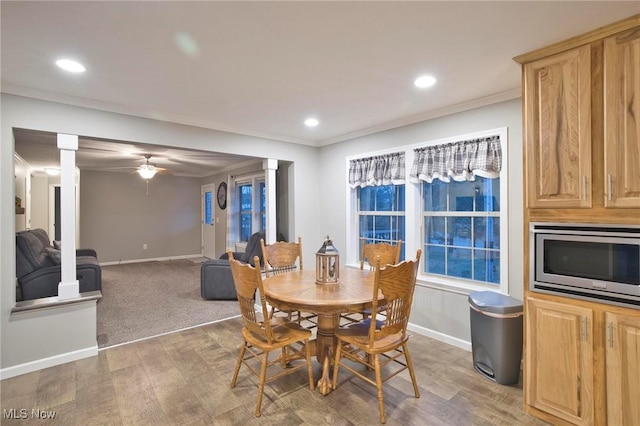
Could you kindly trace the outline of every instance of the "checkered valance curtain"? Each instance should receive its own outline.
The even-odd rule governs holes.
[[[435,178],[445,182],[456,181],[474,181],[476,176],[488,178],[498,178],[501,170],[502,156],[500,137],[496,136],[420,148],[414,150],[414,160],[409,178],[413,182],[426,181],[430,184]]]
[[[353,188],[359,187],[376,186],[392,184],[397,185],[405,183],[405,154],[402,152],[352,160],[350,161],[349,178],[349,185]]]

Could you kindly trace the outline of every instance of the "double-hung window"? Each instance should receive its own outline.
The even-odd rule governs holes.
[[[423,253],[423,274],[468,282],[478,285],[500,286],[501,282],[501,193],[502,145],[500,135],[461,140],[449,143],[429,145],[414,150],[414,161],[411,172],[411,180],[421,184],[422,218],[422,230],[421,241]]]
[[[349,167],[349,184],[357,193],[357,205],[356,209],[358,233],[358,254],[361,250],[362,238],[367,243],[375,243],[382,242],[394,244],[399,240],[405,241],[405,153],[401,152],[351,160]],[[404,244],[402,248],[401,259],[404,259]]]
[[[365,239],[366,243],[394,243],[399,240],[405,240],[405,184],[396,185],[387,185],[358,188],[358,223],[359,237]],[[402,246],[401,259],[404,259],[404,246]]]
[[[496,284],[500,284],[500,179],[489,179],[478,177],[475,181],[455,182],[445,183],[437,179],[431,183],[422,182],[423,218],[423,235],[424,271],[426,273]]]

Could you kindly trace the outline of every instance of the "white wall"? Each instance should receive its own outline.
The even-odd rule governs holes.
[[[47,176],[36,176],[31,176],[31,194],[30,199],[31,203],[30,222],[30,228],[41,228],[47,230],[49,225],[49,180]]]
[[[82,356],[96,346],[95,325],[95,305],[79,306],[67,312],[70,308],[51,309],[46,314],[10,314],[15,300],[15,235],[13,140],[12,127],[21,128],[176,147],[189,148],[242,155],[247,153],[259,157],[281,159],[294,162],[300,166],[295,168],[295,186],[291,200],[296,206],[293,221],[296,226],[295,233],[310,241],[321,241],[322,232],[317,225],[321,217],[317,196],[319,176],[316,148],[141,118],[43,101],[17,96],[1,94],[0,193],[0,240],[2,256],[0,262],[0,373],[13,370],[22,364],[36,360],[70,360],[61,355]],[[18,344],[29,338],[39,339],[37,345]],[[313,256],[313,244],[305,246],[305,256]],[[31,363],[29,369],[43,364]]]
[[[398,128],[320,148],[320,173],[323,181],[319,192],[323,214],[320,226],[324,233],[335,237],[334,242],[339,249],[348,247],[344,238],[347,229],[346,214],[346,157],[417,143],[508,126],[508,174],[509,196],[509,289],[512,296],[522,300],[523,294],[523,264],[522,215],[523,201],[521,99],[508,101]],[[470,340],[469,309],[467,294],[438,290],[422,286],[415,291],[411,322],[428,333],[451,340],[452,343],[467,347]]]

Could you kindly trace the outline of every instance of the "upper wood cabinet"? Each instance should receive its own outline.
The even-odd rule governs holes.
[[[591,207],[591,58],[589,44],[525,64],[523,68],[524,76],[524,105],[526,148],[527,204],[529,208]]]
[[[604,108],[605,114],[604,127],[605,207],[640,207],[640,27],[604,39]]]
[[[575,38],[514,58],[523,67],[523,104],[525,159],[525,206],[530,209],[594,209],[589,212],[574,213],[588,220],[597,216],[607,216],[605,208],[640,208],[640,14]],[[625,213],[613,213],[618,216]]]

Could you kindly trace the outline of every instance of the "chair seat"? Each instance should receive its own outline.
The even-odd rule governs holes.
[[[385,336],[379,339],[374,340],[373,346],[369,345],[368,329],[364,329],[363,327],[355,327],[351,326],[345,329],[341,329],[336,332],[336,336],[342,341],[353,345],[360,349],[369,353],[382,353],[392,350],[405,343],[409,340],[410,335],[405,333],[398,333]]]
[[[369,332],[370,322],[371,320],[372,319],[368,318],[358,322],[350,324],[347,326],[349,329],[360,330],[363,334],[367,334]],[[384,321],[376,319],[376,329],[379,331],[384,324]]]
[[[270,322],[275,339],[275,343],[269,344],[263,336],[257,336],[245,327],[242,330],[242,334],[246,341],[257,347],[269,350],[280,348],[289,345],[294,342],[310,338],[312,332],[295,323],[291,322],[283,322],[278,320],[274,321],[270,321]]]

